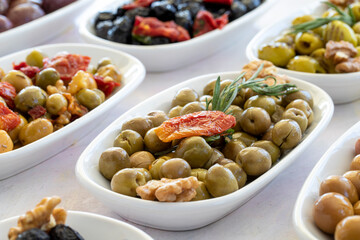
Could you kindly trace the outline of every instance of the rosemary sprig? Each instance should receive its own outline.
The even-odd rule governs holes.
[[[329,7],[334,9],[339,15],[339,16],[328,17],[322,18],[316,18],[315,20],[299,24],[293,25],[291,28],[293,29],[292,33],[304,32],[310,30],[320,27],[332,21],[337,20],[341,21],[351,26],[353,26],[356,22],[352,9],[348,5],[347,9],[348,13],[345,12],[340,9],[335,5],[329,2],[325,2],[323,3],[329,6]]]

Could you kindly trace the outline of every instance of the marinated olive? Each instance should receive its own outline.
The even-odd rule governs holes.
[[[90,110],[94,109],[102,103],[102,100],[100,96],[94,91],[90,89],[82,89],[76,93],[76,98],[80,103],[81,104]]]
[[[223,153],[218,150],[214,148],[210,158],[206,163],[204,166],[205,169],[208,169],[216,163],[221,159],[225,158],[224,157]]]
[[[160,152],[165,150],[171,147],[171,142],[162,142],[156,134],[155,132],[155,128],[153,128],[146,132],[144,139],[144,143],[147,149],[148,150],[152,153]]]
[[[174,107],[170,110],[168,114],[169,118],[171,118],[176,117],[182,115],[180,114],[183,107],[181,106],[177,106],[175,107]]]
[[[326,73],[326,72],[315,59],[308,56],[297,56],[293,58],[292,58],[287,65],[287,68],[290,70],[298,71],[302,72],[317,73]]]
[[[192,32],[193,21],[191,16],[191,12],[188,10],[185,10],[181,11],[177,11],[175,14],[175,23],[181,26],[187,30],[188,30],[189,34],[193,33]]]
[[[313,122],[314,116],[313,111],[309,104],[308,105],[307,101],[300,99],[296,99],[290,103],[286,106],[286,110],[291,108],[295,108],[299,109],[304,112],[308,120],[308,127]]]
[[[4,15],[0,15],[0,33],[8,30],[12,28],[13,26],[12,22],[5,16]]]
[[[246,146],[249,146],[256,141],[257,141],[257,138],[248,134],[244,132],[238,132],[234,133],[232,137],[235,140],[233,141],[239,140],[243,142]]]
[[[313,105],[313,99],[311,95],[308,91],[304,90],[300,90],[289,94],[286,94],[283,98],[283,102],[285,105],[283,106],[286,106],[291,102],[297,99],[301,99],[306,101],[312,109]]]
[[[99,170],[100,172],[106,179],[111,180],[115,173],[122,169],[126,168],[130,168],[130,161],[129,156],[126,151],[122,148],[118,147],[113,147],[104,151],[101,155],[99,161]]]
[[[204,182],[203,181],[199,181],[199,185],[196,189],[196,196],[191,200],[194,201],[203,200],[211,198],[211,197],[208,191]]]
[[[210,99],[211,101],[213,97],[209,95],[204,95],[200,97],[199,100],[201,102],[210,102]]]
[[[213,165],[215,166],[210,167],[206,176],[205,183],[206,187],[210,194],[214,197],[218,197],[226,195],[238,190],[238,184],[236,179],[232,172],[227,168],[218,164]]]
[[[196,102],[192,102],[188,103],[184,106],[183,107],[180,112],[180,115],[184,115],[196,112],[203,111],[205,110],[205,104],[202,102],[194,101]]]
[[[175,95],[172,101],[172,107],[177,106],[184,106],[188,103],[192,102],[197,101],[199,97],[196,91],[190,88],[182,88],[184,89],[180,89]]]
[[[311,15],[302,15],[304,16],[296,17],[294,20],[293,18],[292,25],[296,25],[301,24],[307,22],[313,21],[314,19],[315,18]]]
[[[191,168],[187,161],[183,159],[179,158],[175,158],[168,160],[163,163],[160,168],[160,176],[163,177],[171,179],[183,178],[188,177],[191,175]]]
[[[352,204],[356,203],[359,199],[356,188],[355,187],[350,180],[342,176],[337,176],[333,175],[328,177],[324,180],[321,182],[320,186],[319,195],[322,195],[329,192],[334,192],[339,193],[348,198],[349,200]]]
[[[108,38],[108,34],[109,30],[113,28],[113,22],[109,20],[107,21],[102,21],[96,24],[95,27],[95,32],[97,36],[103,38],[103,39],[107,39]]]
[[[261,141],[257,141],[252,144],[251,143],[251,147],[259,147],[264,149],[269,153],[271,157],[272,163],[273,164],[278,160],[281,154],[281,152],[278,146],[275,145],[272,141],[264,140],[259,140]]]
[[[123,123],[122,127],[122,131],[128,129],[129,129],[133,130],[137,132],[143,137],[145,136],[146,132],[152,128],[153,128],[153,126],[152,122],[148,119],[141,117],[137,117]]]
[[[283,114],[285,110],[284,107],[283,107],[279,105],[275,105],[275,112],[270,116],[273,123],[275,123],[279,122],[282,118]]]
[[[272,130],[272,141],[278,146],[282,149],[290,149],[294,147],[301,141],[302,135],[300,127],[296,121],[289,119],[284,119],[275,124],[273,129]]]
[[[13,142],[7,132],[3,130],[0,130],[0,153],[8,152],[12,150],[13,150]]]
[[[150,14],[155,17],[162,21],[167,21],[174,20],[175,18],[176,8],[171,4],[167,1],[165,0],[163,1],[157,1],[153,2],[150,6]]]
[[[112,26],[108,29],[106,38],[111,41],[117,42],[120,43],[130,43],[131,41],[131,35],[132,23],[131,19],[127,16],[121,16],[123,17],[119,17],[114,21]],[[100,22],[97,27],[100,34],[101,34],[100,29],[105,27],[106,28],[107,26],[103,24],[99,25],[103,22]]]
[[[352,171],[347,171],[344,175],[343,173],[343,177],[347,178],[352,183],[356,189],[359,197],[360,195],[360,171],[358,170],[354,170]]]
[[[335,73],[335,64],[329,59],[325,57],[325,52],[326,52],[325,48],[319,48],[311,53],[310,57],[311,57],[318,61],[318,62],[323,69],[328,73]]]
[[[33,85],[32,82],[32,80],[23,73],[21,71],[15,70],[11,70],[0,80],[3,82],[7,82],[11,84],[15,87],[17,93],[19,92],[26,87]]]
[[[240,140],[233,140],[228,142],[227,142],[224,148],[223,147],[222,153],[225,155],[223,156],[234,161],[236,160],[237,155],[242,149],[246,148],[246,145]]]
[[[335,41],[339,41],[343,40],[352,43],[356,48],[357,44],[357,39],[355,34],[352,28],[347,24],[343,22],[338,20],[333,20],[335,21],[332,21],[328,24],[327,25],[324,32],[324,41],[327,42],[331,40]]]
[[[302,133],[304,133],[308,125],[308,121],[307,117],[304,112],[299,109],[295,108],[289,108],[283,113],[282,118],[283,119],[291,119],[297,122],[298,123]]]
[[[23,3],[9,9],[7,16],[12,23],[13,23],[14,27],[19,26],[26,23],[39,18],[45,15],[44,11],[37,5],[30,2],[26,2],[28,3]]]
[[[43,67],[43,59],[44,57],[40,50],[32,50],[26,57],[26,63],[31,66],[35,66],[41,68]]]
[[[48,13],[55,11],[58,9],[63,7],[75,1],[73,0],[42,0],[42,5],[41,5],[45,12]]]
[[[257,107],[251,107],[249,108],[244,110],[244,111],[241,116],[240,123],[241,128],[246,132],[255,135],[260,135],[266,132],[266,130],[270,127],[271,123],[271,120],[269,114],[264,109]]]
[[[264,149],[263,148],[255,147],[247,147],[239,152],[236,159],[236,163],[240,164],[246,173],[248,175],[255,176],[259,176],[267,171],[271,168],[272,162],[270,154]]]
[[[299,33],[296,35],[295,42],[295,48],[297,52],[303,55],[307,55],[310,54],[317,49],[322,48],[324,46],[320,36],[317,35],[309,32],[305,32],[303,33]]]
[[[359,201],[355,203],[353,207],[354,209],[354,215],[360,215],[360,201]]]
[[[181,141],[175,152],[176,157],[185,159],[189,164],[190,164],[191,168],[199,168],[204,166],[205,164],[210,158],[213,152],[213,150],[208,144],[205,140],[204,138],[196,136],[192,137],[190,137],[185,139]]]
[[[313,215],[315,223],[321,230],[332,235],[335,231],[336,226],[343,218],[354,215],[353,207],[350,201],[345,197],[341,194],[337,193],[325,193],[324,195],[320,196],[320,198],[315,202],[314,206]]]
[[[110,184],[111,185],[111,189],[115,192],[129,196],[135,197],[137,196],[136,189],[138,187],[146,184],[146,179],[143,173],[138,170],[134,168],[126,168],[117,172],[113,177]]]
[[[130,164],[132,168],[142,168],[149,169],[149,167],[154,160],[155,162],[155,159],[153,155],[149,152],[145,151],[138,151],[140,152],[136,152],[130,156]]]
[[[167,159],[161,158],[159,158],[152,162],[149,168],[149,171],[152,177],[152,179],[157,179],[157,180],[161,179],[160,170],[161,166],[164,164]]]
[[[22,127],[19,134],[19,139],[23,145],[26,145],[42,138],[52,133],[53,131],[53,127],[52,123],[48,120],[43,118],[39,118]]]
[[[149,170],[144,168],[132,168],[136,170],[137,170],[142,173],[145,177],[146,182],[150,181],[151,179],[152,181],[152,176]]]
[[[295,51],[292,47],[285,43],[279,42],[274,42],[276,43],[272,43],[264,45],[258,50],[258,57],[263,60],[266,60],[271,62],[275,65],[281,67],[285,67],[291,59],[295,57]]]
[[[53,68],[46,68],[38,73],[36,77],[36,85],[42,88],[42,89],[46,90],[48,85],[55,85],[56,83],[60,78],[60,74]]]
[[[37,105],[44,106],[46,102],[47,96],[46,92],[40,88],[36,86],[29,86],[21,90],[15,98],[15,102],[16,108],[23,112],[27,112],[28,111]]]
[[[263,140],[272,141],[272,130],[274,126],[274,124],[271,124],[271,125],[268,130],[264,133],[261,139]]]
[[[336,240],[351,240],[360,239],[360,227],[359,229],[360,223],[360,216],[350,216],[343,219],[337,224],[334,235]]]
[[[217,79],[216,79],[209,81],[205,86],[203,90],[203,95],[208,95],[212,96],[213,95],[214,87],[215,89],[215,84]]]
[[[350,170],[360,170],[360,155],[356,155],[353,159],[350,166]]]
[[[358,139],[355,144],[355,153],[356,155],[360,154],[360,139]]]
[[[99,89],[92,89],[92,91],[93,91],[100,97],[102,104],[106,99],[106,97],[104,92]]]
[[[49,235],[52,240],[70,239],[73,240],[84,240],[84,238],[76,231],[68,226],[67,226],[63,224],[58,224],[54,226],[56,227],[51,228],[50,232],[49,230]]]
[[[123,131],[115,138],[114,143],[113,142],[114,147],[120,147],[124,149],[128,154],[129,155],[131,155],[136,152],[141,151],[143,150],[144,142],[143,144],[143,139],[140,134],[135,131],[129,129]]]
[[[247,12],[247,8],[245,4],[240,1],[233,1],[231,5],[231,11],[229,17],[229,18],[231,21],[236,19],[242,16]]]
[[[147,118],[152,122],[153,126],[153,127],[157,127],[161,125],[164,121],[168,120],[169,118],[164,111],[159,111],[153,111],[147,114]]]
[[[203,181],[204,182],[206,177],[207,171],[206,169],[201,168],[197,168],[195,169],[191,169],[191,176],[192,176],[196,177],[199,181]]]
[[[66,110],[68,106],[68,101],[62,94],[56,93],[49,96],[46,101],[46,108],[48,112],[54,115],[57,115],[62,112]]]
[[[241,129],[240,123],[242,112],[243,114],[243,109],[238,106],[234,105],[231,105],[226,112],[228,114],[232,114],[236,119],[236,124],[234,128],[233,126],[234,131],[240,131]]]
[[[8,133],[10,137],[14,143],[18,142],[19,138],[19,134],[21,129],[27,124],[28,124],[28,122],[23,116],[19,114],[20,120],[20,122],[15,128],[8,132]]]
[[[263,109],[267,111],[270,116],[275,113],[276,107],[276,103],[274,99],[272,97],[264,95],[256,95],[251,97],[245,102],[244,109],[246,109],[252,107],[258,107]]]
[[[229,163],[224,165],[224,167],[229,169],[232,172],[236,179],[238,184],[239,189],[243,187],[246,183],[247,179],[247,176],[245,172],[240,166],[240,165],[234,162],[235,163]]]
[[[359,34],[360,32],[360,22],[358,22],[354,24],[352,28],[356,34]]]

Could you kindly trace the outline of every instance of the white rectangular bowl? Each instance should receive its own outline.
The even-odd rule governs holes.
[[[184,87],[190,87],[201,93],[206,83],[221,76],[221,79],[235,79],[241,72],[228,72],[205,75],[188,80],[170,88],[158,94],[139,104],[121,116],[116,120],[94,139],[88,147],[82,153],[76,165],[76,175],[78,180],[82,185],[85,188],[108,207],[123,217],[138,224],[166,230],[170,230],[181,231],[199,228],[209,224],[227,215],[242,205],[251,198],[283,171],[306,149],[327,126],[332,116],[334,108],[332,100],[324,91],[312,84],[292,78],[289,80],[301,89],[308,90],[312,95],[314,99],[314,121],[307,130],[300,144],[286,155],[282,157],[281,161],[275,165],[268,171],[256,179],[239,190],[225,196],[200,201],[176,203],[168,203],[144,200],[137,198],[127,196],[111,191],[110,186],[110,182],[101,175],[98,168],[98,163],[101,153],[113,145],[114,138],[119,134],[123,122],[137,116],[144,116],[152,110],[163,110],[167,113],[170,108],[171,100],[177,91]]]
[[[33,166],[49,158],[69,146],[80,140],[86,133],[100,124],[104,115],[108,113],[117,103],[136,88],[143,80],[145,76],[145,69],[141,62],[135,58],[125,53],[111,49],[94,45],[86,44],[54,44],[35,47],[51,57],[60,52],[65,51],[76,54],[86,55],[91,57],[91,64],[96,65],[99,60],[104,57],[109,57],[118,68],[123,75],[122,86],[117,89],[105,102],[82,117],[67,125],[61,129],[39,140],[15,150],[0,154],[0,180],[13,175]],[[12,69],[12,63],[18,63],[25,60],[26,55],[30,53],[32,49],[28,49],[0,58],[0,67],[7,72]]]

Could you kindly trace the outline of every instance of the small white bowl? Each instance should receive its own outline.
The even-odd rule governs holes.
[[[360,98],[360,84],[357,83],[360,78],[360,72],[336,74],[323,74],[315,73],[317,74],[300,72],[277,67],[278,73],[283,74],[304,80],[314,84],[325,90],[332,98],[335,104],[338,104],[350,102]],[[250,61],[254,60],[258,60],[258,49],[264,44],[269,43],[282,34],[283,31],[289,29],[292,21],[295,17],[307,14],[318,16],[326,10],[323,3],[317,2],[312,4],[297,12],[292,14],[278,22],[277,22],[262,30],[257,34],[254,37],[249,43],[246,49],[246,53],[247,57]]]
[[[206,57],[211,55],[234,42],[243,34],[245,34],[246,25],[249,24],[271,6],[275,0],[267,0],[260,5],[260,6],[236,20],[230,23],[220,30],[214,30],[203,35],[184,42],[175,43],[160,45],[144,46],[116,43],[96,36],[93,26],[94,19],[99,9],[95,9],[90,13],[83,16],[79,26],[80,35],[88,42],[106,46],[121,50],[135,56],[144,63],[147,71],[152,72],[160,72],[173,70],[198,61]],[[106,9],[117,7],[121,4],[117,1],[107,5]]]
[[[92,0],[77,0],[77,1],[55,11],[35,20],[20,26],[1,33],[0,34],[0,46],[2,46],[0,49],[0,57],[10,53],[16,51],[37,45],[37,44],[45,42],[59,34],[67,28],[73,24],[75,19],[81,11],[92,3]]]
[[[199,228],[209,224],[227,215],[242,205],[257,193],[294,161],[316,138],[327,126],[332,116],[334,107],[331,98],[322,90],[314,85],[297,79],[291,78],[291,82],[297,85],[299,88],[307,90],[311,93],[314,99],[314,121],[307,131],[301,143],[288,154],[282,158],[282,160],[268,171],[256,179],[239,190],[235,192],[222,197],[199,201],[178,203],[168,203],[144,200],[119,194],[110,190],[110,182],[101,175],[98,168],[98,163],[101,153],[108,148],[113,146],[113,141],[120,131],[122,123],[137,115],[144,116],[152,110],[163,110],[168,113],[170,106],[170,102],[177,90],[186,87],[190,87],[201,93],[206,83],[211,80],[215,79],[219,76],[223,79],[235,79],[241,72],[227,72],[206,75],[194,78],[172,87],[156,95],[141,103],[122,115],[94,139],[92,143],[87,147],[81,155],[76,165],[76,175],[79,182],[90,192],[107,206],[123,217],[138,224],[166,230],[172,230],[181,231]]]
[[[293,213],[293,222],[297,233],[300,238],[305,240],[314,239],[312,240],[329,239],[334,239],[330,235],[323,233],[314,223],[312,212],[315,201],[319,198],[320,183],[325,179],[331,175],[341,175],[350,170],[350,165],[352,160],[355,155],[354,146],[355,148],[355,143],[360,137],[360,122],[358,122],[347,131],[334,143],[331,146],[321,158],[311,172],[307,178],[298,196]]]
[[[34,48],[39,50],[51,57],[60,52],[65,51],[76,54],[86,55],[91,57],[91,64],[96,65],[99,60],[104,57],[109,57],[118,68],[123,75],[122,86],[117,89],[105,102],[87,114],[57,131],[39,140],[15,150],[0,154],[0,180],[13,175],[33,166],[47,159],[78,141],[89,131],[101,123],[101,119],[122,99],[136,88],[143,80],[145,76],[145,69],[141,62],[135,58],[123,52],[104,47],[87,44],[54,44],[41,46]],[[28,49],[0,58],[0,67],[7,72],[12,69],[12,63],[19,63],[25,60],[26,56],[30,53],[32,49]]]
[[[66,225],[70,226],[73,229],[80,233],[83,238],[87,240],[115,240],[113,239],[122,240],[152,240],[151,237],[141,230],[127,223],[111,218],[96,214],[84,212],[74,211],[68,211],[68,217],[67,215]],[[0,221],[0,240],[6,240],[8,239],[7,235],[10,228],[17,226],[17,221],[19,216]]]

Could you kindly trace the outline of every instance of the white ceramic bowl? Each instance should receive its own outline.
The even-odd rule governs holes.
[[[91,213],[74,211],[68,211],[68,216],[65,224],[77,231],[87,240],[115,240],[152,240],[152,238],[144,232],[137,228],[127,223],[111,218]],[[0,221],[0,240],[8,240],[7,234],[10,228],[16,226],[19,216]]]
[[[360,72],[353,73],[333,74],[317,74],[294,71],[282,68],[278,68],[278,73],[283,74],[304,80],[314,84],[325,90],[332,98],[335,104],[338,104],[350,102],[360,98],[360,86],[358,83],[358,79],[360,79]],[[262,30],[257,34],[254,37],[249,43],[246,49],[246,53],[247,57],[250,61],[254,60],[258,60],[258,49],[264,44],[272,41],[290,27],[293,19],[298,16],[309,14],[319,16],[327,9],[319,2],[315,2],[301,10],[292,14],[278,22],[277,22]]]
[[[167,203],[144,200],[119,194],[110,190],[110,183],[100,173],[98,169],[98,161],[100,156],[103,151],[112,146],[114,140],[120,131],[122,123],[137,115],[144,116],[152,110],[160,110],[169,111],[170,107],[170,101],[178,90],[184,87],[190,87],[201,93],[206,83],[220,75],[222,79],[234,79],[241,73],[237,72],[229,72],[206,75],[191,79],[168,89],[152,97],[136,106],[121,116],[116,120],[100,134],[94,140],[84,151],[80,157],[76,165],[76,176],[80,183],[107,206],[123,217],[139,224],[161,229],[170,230],[187,230],[199,228],[218,220],[236,209],[252,197],[264,187],[294,161],[316,138],[320,133],[328,125],[333,113],[333,103],[331,99],[324,91],[312,84],[291,78],[292,83],[296,84],[299,88],[308,90],[314,98],[314,111],[315,117],[314,121],[307,131],[301,143],[287,155],[283,157],[281,161],[257,179],[235,192],[222,197],[193,202],[177,203]]]
[[[92,0],[77,0],[77,1],[55,11],[40,18],[20,26],[1,33],[0,34],[0,46],[2,46],[0,49],[0,57],[10,53],[16,51],[30,47],[34,46],[54,37],[59,34],[63,31],[68,27],[73,24],[76,17],[88,6],[92,3]]]
[[[345,172],[350,170],[350,165],[355,153],[354,149],[356,140],[360,138],[360,122],[358,122],[345,133],[333,144],[331,146],[321,158],[307,178],[297,198],[293,214],[293,222],[297,233],[300,238],[309,240],[310,239],[318,240],[323,239],[334,239],[327,234],[326,234],[316,227],[313,218],[312,212],[314,203],[319,197],[320,183],[325,179],[331,175],[343,175]]]
[[[0,179],[8,177],[33,166],[49,158],[53,155],[57,153],[80,140],[87,132],[100,124],[103,117],[122,99],[136,88],[142,81],[145,75],[145,69],[141,62],[135,58],[125,53],[104,47],[87,44],[56,44],[40,46],[35,48],[42,51],[50,57],[62,51],[90,56],[91,58],[91,64],[96,64],[102,57],[109,57],[120,70],[123,74],[122,86],[119,88],[101,105],[82,117],[59,130],[39,140],[18,149],[8,152],[0,154]],[[7,72],[12,69],[12,62],[18,63],[25,60],[26,55],[30,53],[32,49],[28,49],[0,58],[0,67]]]
[[[147,46],[140,46],[113,42],[96,36],[93,27],[94,19],[99,9],[95,9],[90,13],[85,15],[80,23],[79,30],[83,38],[88,42],[106,46],[121,50],[131,54],[135,56],[144,63],[147,71],[154,72],[158,72],[167,71],[182,67],[189,64],[194,63],[214,53],[236,41],[242,34],[246,34],[247,25],[253,20],[260,16],[265,10],[269,9],[271,5],[276,0],[267,0],[257,8],[225,26],[222,30],[215,30],[198,37],[184,42],[161,45]],[[119,1],[116,1],[111,4],[107,5],[106,9],[117,7],[120,5]]]

